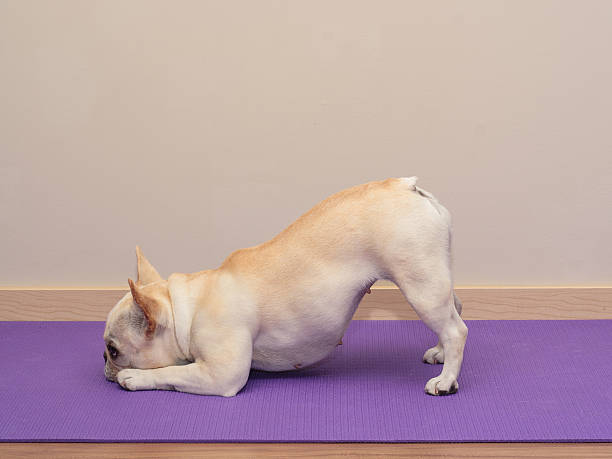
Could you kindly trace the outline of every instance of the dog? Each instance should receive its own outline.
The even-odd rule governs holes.
[[[408,177],[367,183],[344,190],[325,199],[268,242],[233,252],[218,268],[189,274],[173,273],[166,281],[136,247],[138,282],[128,281],[130,290],[109,312],[104,333],[105,377],[129,390],[173,390],[203,395],[234,396],[245,386],[251,368],[274,372],[303,368],[322,360],[339,344],[362,298],[378,279],[394,281],[421,320],[438,336],[438,344],[424,353],[423,361],[430,364],[443,363],[442,373],[426,382],[425,392],[433,396],[456,393],[468,330],[461,317],[461,302],[454,293],[451,266],[451,216],[432,194],[416,186],[417,177]]]

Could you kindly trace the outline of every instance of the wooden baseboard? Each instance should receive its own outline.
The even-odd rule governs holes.
[[[239,444],[225,443],[191,444],[169,443],[29,443],[0,443],[0,457],[64,458],[68,457],[99,458],[131,457],[146,458],[196,457],[209,458],[215,457],[232,458],[294,458],[317,457],[335,458],[358,457],[394,457],[447,458],[452,457],[475,458],[505,457],[520,458],[609,458],[612,454],[612,443],[421,443],[397,444],[363,443],[247,443]]]
[[[468,319],[504,319],[508,320],[525,319],[612,319],[612,287],[457,287],[456,292],[463,302],[463,318]],[[0,293],[0,321],[20,321],[24,320],[39,321],[104,321],[109,310],[127,291],[122,289],[2,289]],[[417,316],[397,288],[372,288],[372,293],[365,296],[354,318],[358,320],[416,320]]]
[[[462,318],[470,320],[517,320],[554,319],[558,320],[581,319],[612,319],[612,288],[604,288],[544,287],[540,288],[468,287],[459,287],[454,290],[463,303]],[[418,318],[397,287],[392,289],[372,290],[372,295],[366,295],[356,314],[355,319],[384,320],[382,319],[413,320]]]

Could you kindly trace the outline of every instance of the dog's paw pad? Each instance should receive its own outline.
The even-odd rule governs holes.
[[[449,389],[450,390],[442,390],[438,389],[438,395],[450,395],[455,393],[458,391],[458,387],[456,383],[453,383]]]

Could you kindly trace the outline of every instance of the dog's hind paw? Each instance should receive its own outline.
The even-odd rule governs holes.
[[[443,380],[441,376],[439,376],[429,380],[425,387],[425,392],[430,395],[448,395],[456,393],[458,390],[458,382],[455,380]]]
[[[444,363],[444,352],[441,345],[439,344],[427,350],[424,355],[422,359],[424,363],[435,364],[440,364]]]

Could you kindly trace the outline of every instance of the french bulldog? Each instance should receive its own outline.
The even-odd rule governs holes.
[[[104,333],[105,377],[129,390],[173,390],[203,395],[234,396],[245,386],[251,368],[275,372],[306,367],[323,359],[339,344],[363,296],[378,279],[394,281],[421,320],[438,336],[438,344],[424,353],[423,361],[432,364],[443,363],[442,373],[426,382],[425,393],[433,395],[455,394],[468,330],[461,317],[461,302],[454,293],[451,266],[451,216],[432,194],[416,186],[416,176],[367,183],[344,190],[325,199],[268,242],[233,252],[218,268],[189,274],[175,273],[165,280],[136,247],[138,281],[128,280],[130,290],[109,312]]]

